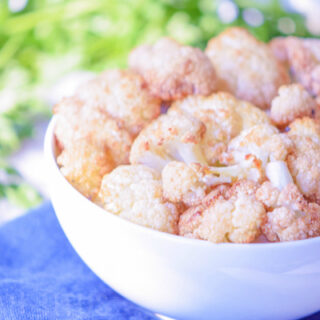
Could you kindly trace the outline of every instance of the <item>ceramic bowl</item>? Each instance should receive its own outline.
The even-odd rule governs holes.
[[[276,243],[232,244],[215,244],[204,241],[185,238],[152,230],[132,223],[105,211],[80,194],[61,174],[55,159],[55,141],[53,136],[54,118],[48,128],[45,140],[45,152],[48,168],[48,178],[51,197],[54,208],[63,230],[76,251],[87,265],[107,284],[124,297],[154,312],[177,319],[247,319],[297,319],[320,310],[320,238],[290,242]]]

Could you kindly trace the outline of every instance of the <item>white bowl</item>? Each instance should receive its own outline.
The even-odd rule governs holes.
[[[255,244],[213,244],[209,242],[184,238],[152,230],[132,223],[105,211],[87,199],[71,186],[61,174],[55,160],[55,148],[53,134],[54,121],[51,121],[46,134],[45,143],[45,153],[48,165],[48,176],[51,199],[62,228],[76,251],[88,266],[106,283],[121,295],[138,304],[157,313],[178,319],[295,319],[320,311],[320,238],[292,242]]]

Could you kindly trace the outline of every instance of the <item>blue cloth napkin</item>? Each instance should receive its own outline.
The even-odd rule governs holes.
[[[60,320],[78,320],[82,319],[93,320],[112,319],[123,320],[149,320],[157,318],[147,311],[121,297],[106,285],[85,265],[72,248],[61,229],[50,204],[45,205],[7,224],[0,228],[0,320]]]
[[[96,277],[77,255],[66,238],[55,216],[52,206],[48,203],[16,220],[9,223],[0,228],[0,320],[7,320],[69,320],[106,320],[153,320],[158,319],[151,313],[141,308],[121,297]],[[308,318],[308,320],[320,320],[320,313]]]

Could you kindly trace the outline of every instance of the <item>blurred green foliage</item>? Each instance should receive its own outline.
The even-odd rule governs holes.
[[[255,36],[264,41],[281,34],[277,28],[277,19],[289,15],[296,23],[296,35],[309,36],[301,16],[285,12],[277,0],[262,0],[258,1],[244,0],[235,1],[239,8],[238,18],[230,24],[222,24],[216,12],[219,1],[211,0],[122,0],[30,0],[22,11],[15,13],[10,12],[7,1],[0,1],[0,156],[4,164],[9,154],[18,149],[23,138],[32,135],[34,123],[40,118],[48,117],[49,109],[46,103],[46,96],[51,86],[63,75],[73,70],[82,69],[97,71],[114,67],[125,67],[128,51],[139,43],[152,42],[163,35],[169,35],[184,43],[204,48],[209,39],[230,25],[246,26]],[[23,206],[30,206],[40,200],[25,184],[14,184],[2,181],[0,176],[0,197],[6,197]],[[264,24],[256,28],[248,26],[242,18],[242,11],[248,7],[258,8],[265,16]],[[3,164],[0,171],[5,171]]]

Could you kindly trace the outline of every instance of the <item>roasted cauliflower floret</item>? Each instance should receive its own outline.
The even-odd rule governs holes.
[[[163,189],[164,197],[170,201],[176,203],[182,202],[188,206],[192,206],[198,204],[205,197],[207,188],[210,187],[203,180],[203,175],[201,175],[201,170],[198,170],[199,164],[192,164],[188,165],[182,162],[172,161],[167,164],[164,168],[162,172],[162,177]]]
[[[180,216],[179,225],[179,234],[183,236],[210,241],[216,243],[225,242],[248,243],[253,241],[259,236],[261,227],[265,221],[265,210],[263,204],[254,198],[257,186],[254,182],[247,180],[240,180],[232,186],[221,185],[206,196],[200,205],[190,208]]]
[[[271,112],[270,115],[272,120],[276,125],[281,126],[286,126],[297,118],[307,116],[311,117],[316,115],[317,112],[319,115],[318,108],[319,108],[316,102],[303,87],[299,84],[290,84],[292,85],[281,86],[279,90],[278,96],[273,99],[272,102]]]
[[[141,132],[135,140],[132,146],[130,156],[130,162],[133,164],[143,164],[161,172],[164,166],[169,162],[175,160],[182,161],[188,163],[198,163],[207,164],[202,151],[201,143],[205,132],[205,125],[200,121],[186,114],[176,115],[170,115],[166,114],[161,116],[155,120]]]
[[[205,51],[209,57],[217,73],[219,89],[231,92],[239,98],[250,102],[263,109],[269,108],[272,100],[276,95],[278,89],[281,85],[289,83],[289,75],[285,69],[274,56],[272,52],[268,46],[254,38],[249,32],[241,28],[236,27],[230,28],[223,32],[218,36],[210,40]]]
[[[76,95],[79,99],[84,101],[92,110],[97,109],[108,114],[112,118],[117,120],[119,124],[134,136],[135,136],[152,120],[159,116],[161,103],[160,99],[152,96],[147,87],[146,83],[140,75],[130,70],[108,70],[103,73],[94,79],[77,88]]]
[[[72,185],[85,196],[96,202],[102,178],[105,174],[111,171],[115,166],[112,158],[108,149],[99,147],[87,140],[77,140],[74,144],[63,150],[57,159],[57,163],[61,166],[60,171]]]
[[[320,204],[320,134],[319,125],[316,121],[306,118],[305,118],[294,121],[289,128],[288,135],[293,143],[294,146],[287,159],[288,166],[295,182],[305,197],[310,200]]]
[[[265,182],[256,192],[256,197],[264,204],[267,209],[267,218],[266,222],[262,227],[263,232],[269,241],[287,241],[307,239],[311,237],[320,236],[320,207],[318,204],[309,202],[304,198],[294,183],[287,184],[282,191],[276,188],[269,182]]]
[[[91,143],[93,143],[99,149],[103,150],[107,147],[116,165],[121,164],[129,163],[129,154],[133,138],[125,129],[121,128],[117,122],[106,114],[92,109],[82,101],[75,97],[63,99],[59,104],[55,106],[54,111],[56,120],[55,127],[55,135],[61,148],[64,149],[73,148],[74,143],[79,140],[86,140]]]
[[[223,92],[218,92],[207,97],[199,96],[191,96],[179,101],[174,102],[168,113],[172,113],[180,111],[185,112],[202,121],[206,126],[206,132],[204,137],[203,146],[205,155],[210,164],[216,163],[220,155],[225,149],[228,142],[243,130],[262,123],[271,123],[266,113],[249,103],[237,99],[231,94]]]
[[[102,182],[99,194],[99,198],[105,210],[128,220],[146,227],[165,232],[176,234],[179,215],[177,207],[163,198],[162,184],[160,174],[151,168],[141,165],[125,165],[119,166],[110,173],[104,176]]]
[[[320,96],[320,39],[308,39],[293,37],[288,37],[286,38],[277,38],[271,46],[278,58],[287,63],[293,76],[294,80],[302,84],[313,96]]]
[[[249,156],[254,156],[257,160],[261,162],[261,166],[265,169],[268,163],[274,161],[285,161],[292,144],[289,138],[284,134],[280,134],[277,128],[268,124],[261,124],[242,131],[238,136],[231,140],[228,146],[228,150],[220,157],[221,162],[228,165],[240,163]]]
[[[163,100],[169,101],[183,98],[188,95],[207,95],[214,91],[216,87],[216,77],[214,69],[209,59],[200,49],[182,45],[175,41],[169,38],[162,38],[153,45],[143,45],[138,47],[132,51],[129,57],[129,64],[131,68],[139,72],[147,82],[152,93]]]

